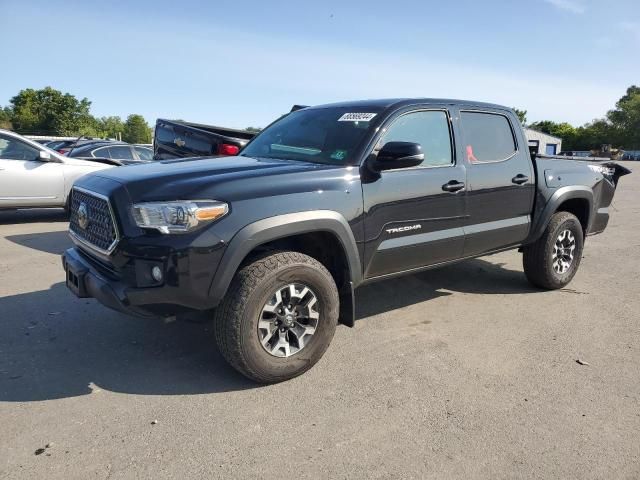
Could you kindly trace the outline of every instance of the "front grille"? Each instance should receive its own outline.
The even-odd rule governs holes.
[[[108,200],[98,195],[76,188],[74,188],[71,194],[70,222],[69,226],[70,232],[85,243],[103,253],[110,253],[115,247],[118,240],[118,236],[117,229]]]

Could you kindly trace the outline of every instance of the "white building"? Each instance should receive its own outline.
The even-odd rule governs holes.
[[[530,128],[525,127],[525,132],[530,149],[534,149],[536,153],[551,155],[559,154],[562,150],[562,139]]]

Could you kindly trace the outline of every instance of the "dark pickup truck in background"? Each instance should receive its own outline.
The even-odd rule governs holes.
[[[154,160],[162,160],[174,158],[213,156],[219,155],[226,156],[235,155],[255,136],[254,132],[226,128],[175,120],[158,119],[156,122],[154,138]]]
[[[266,128],[237,156],[157,162],[108,170],[85,176],[74,185],[71,203],[70,234],[76,246],[62,254],[68,288],[80,297],[92,297],[118,311],[146,316],[171,316],[187,311],[214,309],[216,342],[225,358],[241,373],[259,382],[277,382],[297,376],[313,366],[328,348],[338,322],[353,326],[356,288],[366,283],[510,249],[522,250],[524,271],[531,284],[553,290],[567,285],[579,269],[585,237],[604,231],[619,178],[630,171],[615,163],[528,154],[528,143],[516,114],[507,107],[475,102],[433,99],[399,99],[345,103],[305,108],[289,113]],[[173,129],[166,137],[169,145],[189,133],[174,122],[158,121]]]
[[[237,155],[242,148],[253,138],[257,135],[257,131],[240,130],[177,120],[158,119],[156,123],[154,141],[154,159],[158,160],[174,158],[180,158],[220,156],[228,156]],[[292,105],[290,113],[308,107],[304,105]]]

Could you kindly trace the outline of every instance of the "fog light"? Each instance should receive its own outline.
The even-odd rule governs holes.
[[[162,270],[158,266],[154,266],[151,271],[152,278],[157,282],[161,282],[163,278]]]

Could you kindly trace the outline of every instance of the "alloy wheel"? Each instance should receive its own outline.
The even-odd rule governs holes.
[[[554,271],[559,274],[564,274],[570,269],[574,259],[574,253],[576,246],[575,238],[573,234],[570,230],[566,229],[561,231],[556,240],[553,251],[552,259],[552,263]]]
[[[318,326],[319,316],[319,302],[314,292],[306,285],[299,283],[291,283],[277,289],[263,307],[258,322],[258,337],[263,348],[270,354],[277,357],[288,357],[296,354],[308,345]]]

